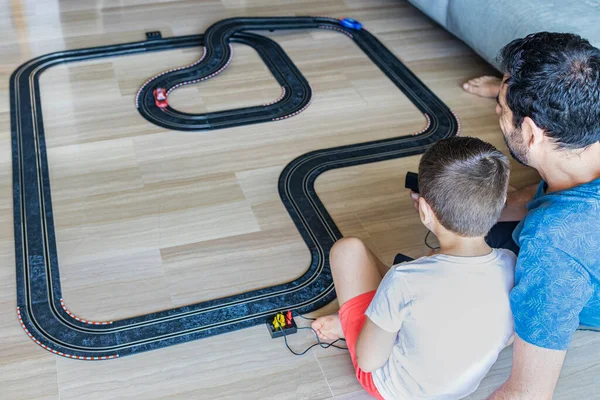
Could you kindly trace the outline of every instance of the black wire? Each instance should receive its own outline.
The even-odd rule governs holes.
[[[311,330],[315,335],[317,343],[313,344],[307,348],[303,351],[299,353],[291,349],[287,340],[287,335],[283,329],[281,331],[283,335],[284,341],[286,346],[291,353],[298,356],[301,356],[305,354],[314,347],[319,346],[325,349],[332,347],[342,350],[348,350],[348,348],[346,347],[337,346],[336,343],[341,342],[345,342],[345,338],[339,338],[334,341],[330,343],[323,343],[320,339],[316,330],[311,327],[297,327],[298,330]],[[314,321],[316,318],[305,317],[294,310],[292,313],[294,313],[301,318]]]
[[[298,311],[294,310],[292,312],[292,316],[295,312],[296,316],[306,320],[316,321],[317,318],[315,318],[307,317],[299,313]],[[300,327],[297,329],[312,329],[316,336],[317,340],[319,340],[319,338],[317,332],[311,327]],[[342,341],[346,342],[345,338],[340,338],[336,340]]]
[[[441,247],[435,247],[431,246],[428,242],[428,238],[431,233],[432,232],[428,230],[428,231],[425,237],[424,241],[426,246],[431,249],[433,250],[437,250]]]
[[[295,315],[301,318],[307,320],[314,321],[317,319],[315,318],[307,317],[303,315],[302,315],[295,310],[291,312],[297,314]]]
[[[337,346],[334,344],[342,340],[338,339],[333,342],[329,343],[325,343],[321,342],[316,331],[310,327],[300,327],[297,329],[308,329],[312,330],[315,335],[317,339],[317,343],[313,344],[307,348],[303,351],[299,353],[291,349],[287,340],[287,336],[284,330],[282,330],[283,335],[285,344],[289,351],[293,354],[297,356],[301,356],[305,354],[314,347],[319,346],[325,349],[332,347],[343,350],[347,350],[349,348]]]
[[[340,349],[347,349],[347,347],[340,347],[335,345],[335,343],[342,341],[344,342],[347,341],[343,338],[339,338],[330,343],[325,343],[321,342],[321,341],[316,330],[311,327],[299,327],[296,329],[310,329],[315,335],[317,341],[319,345],[323,348],[327,348],[332,347]]]
[[[287,341],[287,337],[284,332],[284,341],[286,346],[291,353],[297,356],[301,356],[305,354],[311,349],[314,347],[319,345],[320,344],[316,343],[310,346],[302,352],[300,353],[298,353],[291,349]]]

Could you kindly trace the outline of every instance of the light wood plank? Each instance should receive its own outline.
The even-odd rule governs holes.
[[[161,71],[193,62],[202,54],[202,47],[59,65],[41,74],[41,87],[63,294],[70,310],[90,319],[116,319],[233,294],[291,280],[305,272],[311,256],[277,195],[277,179],[284,166],[297,156],[312,150],[410,134],[423,128],[424,117],[345,35],[325,31],[264,33],[282,45],[313,86],[314,100],[306,111],[290,120],[208,132],[170,132],[146,122],[134,107],[134,95],[146,79]],[[495,72],[464,45],[403,0],[219,0],[117,1],[87,2],[44,0],[34,2],[15,1],[0,6],[1,61],[0,100],[0,217],[0,380],[3,398],[20,399],[200,399],[207,398],[240,399],[367,399],[357,383],[347,354],[334,349],[312,351],[303,357],[292,356],[280,340],[271,340],[262,326],[108,362],[84,363],[55,357],[34,344],[23,332],[16,318],[10,135],[9,75],[20,63],[52,51],[143,40],[145,31],[160,30],[166,36],[203,33],[215,21],[233,16],[308,15],[350,16],[361,21],[461,117],[462,133],[490,141],[506,152],[491,99],[481,99],[464,93],[459,86],[466,78]],[[419,156],[326,172],[316,180],[316,190],[343,234],[360,236],[388,265],[397,251],[417,257],[426,253],[422,227],[403,188],[404,172],[417,169]],[[173,91],[170,104],[184,111],[203,112],[257,104],[278,98],[281,90],[253,49],[236,44],[231,66],[215,79]],[[561,399],[591,398],[599,389],[600,334],[576,333],[554,398]],[[472,399],[483,399],[509,374],[511,350],[505,350]],[[538,179],[535,172],[513,163],[512,184],[521,187]],[[315,341],[310,330],[290,337],[290,345],[299,351]],[[335,301],[314,315],[337,311]]]

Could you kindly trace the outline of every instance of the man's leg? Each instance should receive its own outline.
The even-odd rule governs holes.
[[[505,221],[503,222],[499,222],[495,225],[491,229],[485,239],[488,245],[493,248],[500,248],[507,249],[513,251],[517,256],[519,252],[519,247],[514,241],[512,237],[513,232],[519,223],[519,221]]]
[[[393,265],[395,265],[406,262],[414,261],[414,258],[407,256],[401,253],[398,253],[395,257],[393,263]]]
[[[463,89],[468,92],[476,95],[482,97],[486,97],[493,98],[499,95],[502,80],[500,78],[491,76],[483,76],[481,77],[472,79],[463,84]]]
[[[388,268],[376,257],[360,239],[352,237],[342,239],[335,243],[330,252],[330,265],[340,308],[350,300],[359,296],[376,290]],[[318,318],[312,325],[322,339],[333,340],[344,336],[338,314],[334,314]]]
[[[516,189],[510,186],[508,192],[506,205],[500,217],[500,222],[494,225],[486,237],[486,241],[489,246],[495,248],[502,248],[510,250],[518,255],[519,251],[519,247],[514,241],[512,237],[513,232],[519,223],[527,214],[527,205],[534,197],[540,184],[532,184],[520,189]]]

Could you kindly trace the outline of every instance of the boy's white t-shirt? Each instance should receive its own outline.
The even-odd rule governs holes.
[[[373,380],[380,394],[386,399],[459,399],[473,393],[513,334],[513,319],[509,302],[509,294],[514,284],[515,253],[502,249],[494,249],[490,254],[478,257],[461,257],[442,255],[426,257],[393,266],[383,279],[374,298],[365,313],[374,323],[384,330],[398,333],[392,354],[384,366],[373,372]]]

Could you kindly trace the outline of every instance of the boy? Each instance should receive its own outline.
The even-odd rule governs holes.
[[[424,154],[419,164],[419,213],[422,223],[439,238],[440,250],[434,255],[395,265],[386,273],[386,268],[369,250],[359,238],[344,238],[333,246],[330,253],[330,264],[340,307],[339,314],[318,318],[312,325],[321,338],[330,340],[345,336],[359,383],[377,399],[459,399],[474,392],[512,336],[513,322],[508,295],[513,286],[516,256],[508,250],[490,248],[483,239],[497,220],[504,206],[510,173],[508,159],[493,146],[475,138],[457,137],[439,141]]]

